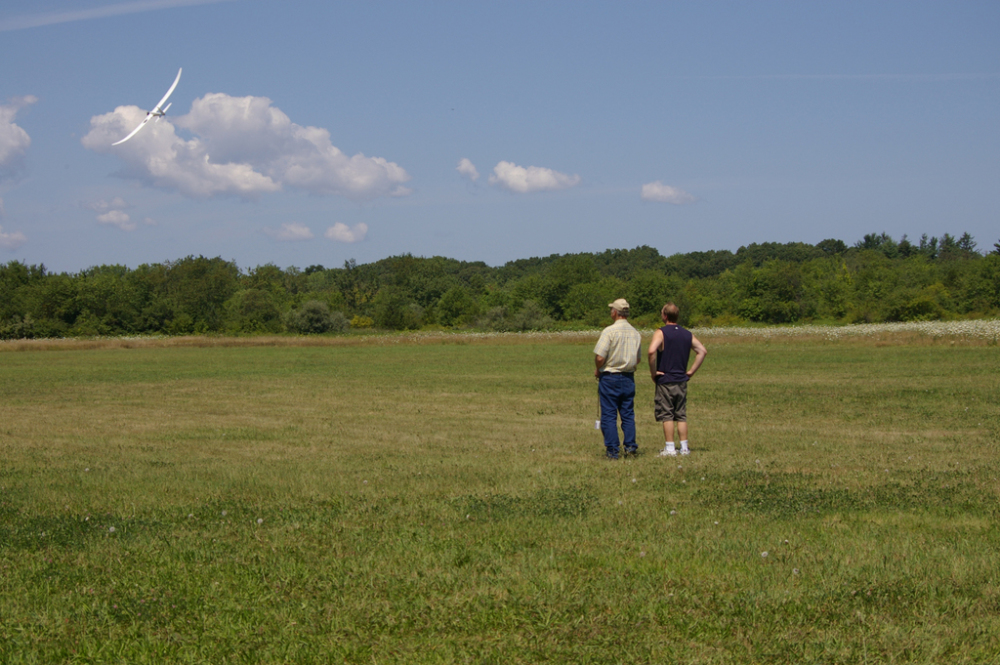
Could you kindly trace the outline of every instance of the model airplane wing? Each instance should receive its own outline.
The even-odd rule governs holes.
[[[124,138],[119,141],[112,144],[113,146],[121,144],[128,140],[141,130],[153,117],[157,117],[163,116],[166,110],[162,106],[170,96],[178,84],[182,71],[180,67],[177,76],[167,92],[164,96],[151,111],[149,111],[141,123],[129,134]]]
[[[167,92],[154,108],[153,112],[162,111],[162,106],[167,100],[173,92],[178,84],[182,73],[182,68],[179,68],[178,73],[174,81]]]
[[[121,144],[128,140],[141,130],[148,122],[152,117],[154,117],[152,113],[147,113],[146,117],[142,121],[132,132],[122,139],[112,144],[114,146]]]

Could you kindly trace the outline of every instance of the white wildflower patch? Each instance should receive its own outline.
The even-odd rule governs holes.
[[[1000,319],[906,322],[870,324],[856,324],[840,326],[808,325],[786,326],[702,327],[690,328],[698,338],[745,338],[749,340],[774,340],[810,337],[835,341],[855,339],[875,339],[901,333],[923,335],[933,338],[949,338],[1000,343]],[[400,344],[462,339],[471,341],[508,340],[554,341],[596,340],[600,333],[599,329],[512,332],[436,331],[383,332],[364,336],[365,341],[378,344]],[[93,336],[90,340],[115,340],[123,342],[148,342],[171,339],[165,335],[124,335],[120,336]],[[0,340],[0,348],[7,345],[23,344],[25,340]],[[640,329],[645,336],[652,335],[654,329]],[[267,343],[273,343],[272,337]]]
[[[831,326],[825,325],[696,327],[690,329],[698,338],[724,337],[735,337],[766,340],[802,337],[820,337],[832,341],[860,338],[875,338],[885,335],[904,333],[925,335],[933,338],[952,337],[1000,342],[1000,319],[903,322]],[[509,339],[564,340],[596,338],[600,333],[599,329],[579,330],[509,332],[445,331],[412,331],[404,333],[383,333],[370,336],[374,340],[381,338],[394,343],[413,341],[426,341],[437,338],[481,340],[498,339]],[[652,334],[653,329],[639,331],[647,335]]]
[[[824,337],[829,340],[837,340],[849,338],[870,338],[888,334],[913,333],[935,337],[956,337],[1000,341],[1000,320],[979,320],[898,322],[890,323],[856,324],[841,326],[804,325],[796,326],[740,327],[725,327],[693,328],[692,332],[699,337],[741,337],[765,339],[775,339],[808,336]]]

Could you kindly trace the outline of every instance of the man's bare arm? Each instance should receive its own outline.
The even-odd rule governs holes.
[[[696,358],[690,369],[686,372],[689,377],[693,376],[702,364],[707,354],[707,349],[696,337],[692,336],[692,347],[696,353]]]
[[[663,337],[662,330],[657,329],[654,333],[653,337],[647,351],[648,361],[651,378],[655,383],[658,375],[663,373],[657,372],[657,363],[656,355],[663,348]]]
[[[595,355],[595,370],[594,374],[596,378],[600,376],[601,369],[604,365],[606,361],[606,357],[599,355]]]

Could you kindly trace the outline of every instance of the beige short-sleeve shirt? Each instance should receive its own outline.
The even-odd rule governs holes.
[[[603,330],[594,350],[595,355],[600,356],[606,359],[601,371],[617,373],[627,372],[634,372],[640,361],[641,335],[626,319],[619,319]]]

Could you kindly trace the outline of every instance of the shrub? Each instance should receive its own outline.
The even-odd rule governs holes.
[[[35,329],[34,322],[29,313],[22,319],[19,315],[14,315],[9,322],[0,322],[0,339],[32,339],[35,335]]]
[[[520,310],[510,317],[510,330],[518,331],[541,330],[552,328],[553,320],[535,301],[529,300],[524,302]]]
[[[71,336],[91,337],[110,334],[111,330],[98,317],[88,310],[84,310],[76,319],[73,325],[67,333]]]
[[[523,303],[521,308],[512,314],[504,307],[495,307],[488,310],[476,320],[476,327],[499,332],[519,332],[550,329],[553,325],[554,321],[536,302],[529,300]]]
[[[489,309],[481,316],[476,320],[476,327],[499,332],[505,332],[511,330],[509,322],[507,318],[507,311],[505,307],[501,306],[497,306]]]
[[[286,319],[286,325],[290,331],[300,334],[343,333],[349,329],[350,324],[345,316],[339,311],[331,312],[327,304],[321,301],[309,300],[297,309],[290,312]]]

